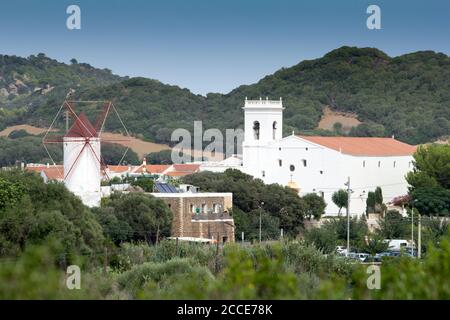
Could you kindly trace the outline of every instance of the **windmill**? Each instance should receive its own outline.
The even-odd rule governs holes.
[[[101,142],[116,143],[130,142],[131,138],[117,110],[111,101],[75,101],[65,100],[43,138],[43,145],[53,163],[55,163],[47,147],[48,144],[63,144],[64,173],[59,172],[64,178],[64,183],[68,190],[72,192],[80,198],[84,204],[90,207],[99,206],[101,201],[101,183],[102,179],[109,179],[106,168],[107,166],[104,162],[101,156]],[[107,139],[102,137],[103,132],[107,118],[113,111],[125,131],[122,139]],[[83,111],[77,113],[75,105],[92,106],[88,111],[97,111],[98,113],[94,125],[89,119]],[[58,125],[58,120],[61,114],[65,114],[65,133],[61,135],[61,126]],[[128,145],[119,163],[122,162],[129,148]],[[98,104],[102,105],[99,113]],[[73,124],[69,127],[70,120]],[[59,127],[60,130],[54,129]]]

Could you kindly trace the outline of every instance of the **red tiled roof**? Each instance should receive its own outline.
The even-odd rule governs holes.
[[[174,171],[183,172],[190,172],[192,173],[198,171],[200,166],[199,164],[174,164],[173,167]]]
[[[108,168],[110,172],[116,172],[118,173],[128,171],[129,167],[128,166],[120,165],[108,165]]]
[[[61,168],[57,167],[52,167],[48,168],[44,168],[43,172],[49,180],[64,180],[64,170],[61,166]]]
[[[392,138],[366,137],[335,137],[313,136],[297,136],[303,139],[311,142],[346,154],[358,156],[405,156],[412,155],[415,151],[417,147],[399,141]]]
[[[167,172],[165,175],[173,177],[177,177],[184,176],[194,173],[195,172],[186,172],[170,171],[172,172]]]
[[[70,129],[65,135],[65,137],[96,137],[97,133],[94,127],[87,117],[85,115],[83,112],[81,112]]]
[[[146,168],[147,172],[153,173],[157,173],[161,174],[162,173],[170,167],[172,166],[170,165],[147,165]]]
[[[26,165],[25,170],[30,171],[37,172],[41,172],[45,170],[46,169],[59,168],[57,169],[63,170],[64,167],[61,165],[51,165],[47,167],[47,165],[34,165],[32,166],[27,166]]]

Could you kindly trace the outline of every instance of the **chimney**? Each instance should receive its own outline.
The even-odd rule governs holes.
[[[145,156],[143,159],[143,163],[142,163],[145,167],[147,165]]]
[[[47,163],[46,166],[48,169],[50,167],[49,163]]]

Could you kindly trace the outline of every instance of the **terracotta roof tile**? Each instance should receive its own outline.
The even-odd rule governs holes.
[[[167,169],[171,167],[171,165],[147,165],[146,168],[147,172],[153,173],[157,173],[160,174],[167,170]]]
[[[190,172],[192,173],[198,171],[200,166],[199,164],[174,164],[173,167],[174,171],[183,172]]]
[[[120,165],[108,165],[108,168],[110,172],[115,172],[117,173],[124,172],[128,171],[129,167],[128,166]]]
[[[165,175],[173,177],[177,177],[184,176],[194,173],[195,172],[186,172],[170,171],[172,172],[167,172]]]
[[[47,178],[47,179],[52,180],[64,180],[64,172],[63,168],[55,167],[51,167],[49,168],[45,168],[43,171]]]
[[[297,136],[303,139],[322,146],[347,154],[357,156],[407,156],[412,155],[415,151],[417,147],[399,141],[392,138],[366,137],[335,137],[313,136]]]

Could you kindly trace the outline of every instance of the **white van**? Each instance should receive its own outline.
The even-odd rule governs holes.
[[[409,243],[407,240],[401,239],[387,239],[384,241],[388,242],[388,250],[393,251],[401,251],[402,247],[403,249],[409,245]]]

